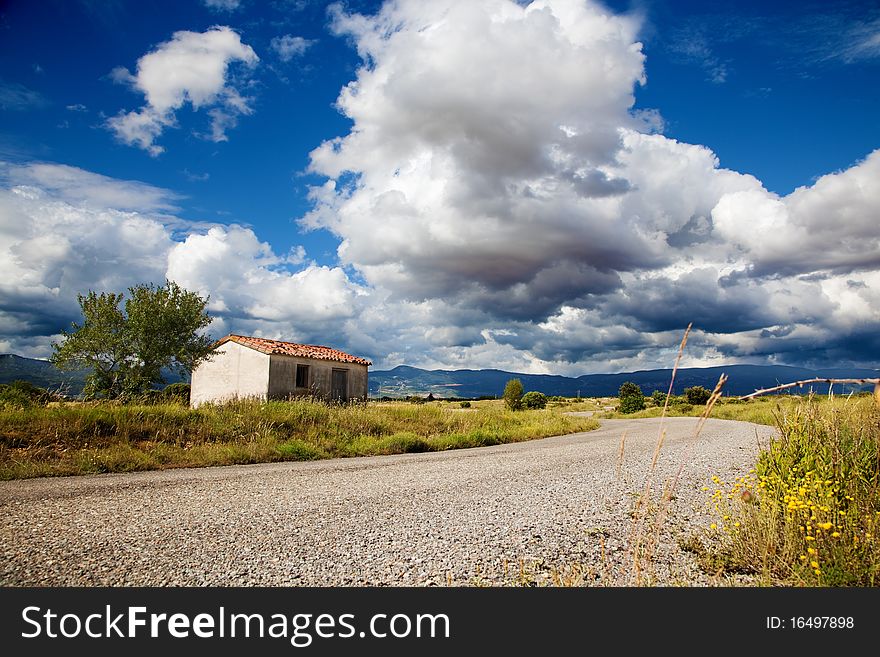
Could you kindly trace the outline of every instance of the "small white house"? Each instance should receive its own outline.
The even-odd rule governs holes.
[[[368,369],[371,361],[328,347],[293,343],[231,334],[215,343],[210,360],[203,361],[192,373],[190,401],[192,408],[208,402],[220,403],[238,398],[283,399],[300,395],[308,395],[345,402],[357,399],[366,399],[368,392]]]

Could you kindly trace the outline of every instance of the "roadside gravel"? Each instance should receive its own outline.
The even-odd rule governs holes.
[[[632,584],[632,561],[627,549],[633,525],[631,514],[636,493],[641,492],[658,434],[659,420],[606,420],[596,431],[502,446],[435,453],[291,463],[0,482],[0,585],[310,585],[494,585],[563,582],[612,585]],[[645,574],[649,583],[663,585],[709,585],[718,583],[698,569],[694,556],[678,548],[679,540],[708,528],[708,493],[701,490],[715,474],[728,481],[751,469],[759,441],[766,442],[773,429],[741,422],[710,420],[694,441],[695,418],[668,418],[666,438],[653,480],[660,483],[673,476],[684,458],[686,465],[653,559]],[[625,433],[623,466],[618,468],[621,435]]]

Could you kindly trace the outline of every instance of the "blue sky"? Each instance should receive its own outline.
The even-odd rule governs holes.
[[[0,5],[0,217],[5,262],[0,295],[0,350],[45,357],[58,332],[77,317],[75,294],[170,278],[211,297],[216,336],[231,331],[340,347],[371,358],[377,366],[480,367],[572,374],[666,366],[688,321],[697,329],[688,355],[690,365],[734,362],[877,365],[880,292],[878,271],[880,139],[880,9],[874,2],[802,3],[608,2],[415,1],[330,3],[302,0],[197,0],[160,3],[14,0]]]

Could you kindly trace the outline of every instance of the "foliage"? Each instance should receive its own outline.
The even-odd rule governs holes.
[[[207,404],[194,409],[174,403],[147,405],[108,402],[75,402],[56,407],[0,410],[0,479],[40,476],[310,459],[420,451],[434,451],[514,442],[598,428],[597,420],[540,411],[510,411],[498,402],[463,414],[448,405],[407,403],[331,405],[302,397],[286,401],[242,400],[219,406]]]
[[[755,469],[729,486],[715,477],[714,496],[720,521],[714,525],[721,546],[717,549],[728,569],[757,573],[769,581],[790,585],[831,586],[877,586],[880,582],[880,494],[880,412],[870,399],[855,399],[842,403],[821,403],[809,398],[779,413],[776,420],[779,433],[760,453]]]
[[[667,393],[659,390],[655,390],[651,395],[651,399],[654,405],[661,408],[666,404],[667,397]]]
[[[137,395],[149,389],[154,384],[163,382],[162,369],[167,368],[180,373],[191,372],[194,367],[208,356],[212,340],[198,332],[210,325],[211,318],[205,310],[207,299],[186,290],[170,280],[161,286],[141,284],[128,289],[128,298],[121,309],[124,294],[89,292],[78,297],[83,317],[82,324],[73,323],[71,332],[64,331],[62,343],[53,345],[52,362],[61,369],[91,368],[84,392],[87,397],[103,397],[112,398]]]
[[[50,398],[50,394],[47,390],[38,387],[27,381],[21,380],[16,380],[6,384],[0,384],[0,408],[14,408],[21,409],[39,405],[44,405]]]
[[[711,396],[711,391],[704,387],[700,386],[692,386],[694,387],[685,388],[683,392],[684,397],[687,403],[696,406],[705,406]]]
[[[470,408],[471,406],[471,402],[469,401],[461,401],[460,403],[460,407],[463,408]]]
[[[540,392],[536,391],[531,391],[524,394],[521,399],[522,406],[527,409],[542,409],[546,407],[548,401],[547,396]]]
[[[642,410],[646,407],[644,394],[641,389],[637,384],[630,382],[624,382],[620,387],[618,392],[619,400],[619,412],[626,414],[630,414]]]
[[[503,397],[506,407],[511,410],[519,410],[522,406],[522,399],[524,390],[521,380],[517,378],[508,381],[504,389]]]
[[[174,383],[165,387],[162,391],[162,395],[166,400],[179,403],[188,404],[190,399],[191,388],[190,384],[184,383]]]

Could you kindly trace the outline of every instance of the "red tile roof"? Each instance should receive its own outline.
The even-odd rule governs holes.
[[[221,339],[216,343],[215,347],[231,341],[267,354],[279,354],[300,357],[334,361],[346,363],[354,363],[368,366],[372,365],[371,361],[338,350],[323,346],[301,344],[254,337],[231,334]]]

